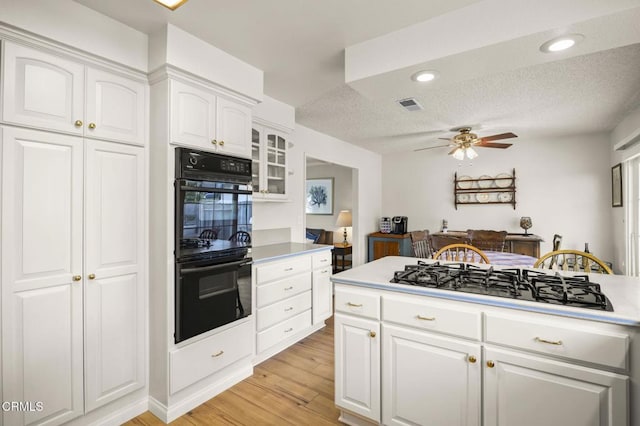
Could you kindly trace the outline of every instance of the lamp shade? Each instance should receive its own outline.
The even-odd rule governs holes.
[[[352,215],[350,210],[342,210],[339,214],[336,222],[336,226],[341,227],[351,227],[352,225]]]

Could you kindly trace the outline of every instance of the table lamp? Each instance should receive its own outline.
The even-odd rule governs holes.
[[[352,215],[350,210],[342,210],[339,214],[336,222],[336,226],[340,227],[344,227],[344,239],[343,244],[345,247],[348,243],[347,238],[347,227],[352,227]]]

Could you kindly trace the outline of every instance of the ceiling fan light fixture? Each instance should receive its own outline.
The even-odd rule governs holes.
[[[471,147],[467,147],[469,148],[466,148],[466,155],[469,160],[472,160],[478,156],[477,152]]]
[[[579,42],[585,38],[582,34],[569,34],[563,36],[557,37],[546,42],[540,46],[540,50],[545,53],[551,53],[563,51],[572,47]]]
[[[413,74],[411,77],[412,80],[421,83],[429,82],[432,81],[437,78],[439,74],[435,71],[431,70],[422,70]]]
[[[462,161],[464,158],[464,150],[461,148],[457,148],[452,155],[456,160]]]
[[[188,1],[189,0],[152,0],[154,1],[169,9],[173,11]]]

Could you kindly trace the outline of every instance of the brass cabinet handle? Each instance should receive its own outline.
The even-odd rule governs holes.
[[[420,320],[433,321],[437,318],[433,317],[425,317],[418,314],[417,316],[416,314],[416,318]]]
[[[92,280],[96,278],[96,275],[94,274],[89,274],[88,277],[91,281]]]
[[[376,337],[376,333],[375,331],[371,331],[370,330],[369,335],[371,338],[375,338]]]
[[[496,365],[495,364],[494,361],[490,360],[486,362],[487,366],[487,367],[492,368]]]
[[[360,304],[355,304],[351,302],[347,302],[347,305],[353,307],[361,307],[364,305]]]
[[[287,307],[289,308],[285,308],[284,311],[286,312],[290,311],[294,309],[293,307]]]
[[[224,142],[222,139],[220,142],[219,140],[219,145],[222,146],[224,146]]]
[[[79,275],[74,275],[72,278],[73,281],[79,281],[83,278]]]
[[[326,268],[325,270],[322,270],[321,273],[324,274],[328,273],[329,272]]]
[[[218,357],[222,355],[225,352],[222,350],[221,349],[218,353],[214,354],[211,355],[212,358]]]
[[[293,289],[294,287],[295,286],[290,286],[285,288],[284,287],[284,291],[288,291]]]
[[[291,271],[295,268],[291,267],[288,267],[290,268],[285,268],[284,271],[286,272]]]
[[[81,127],[83,124],[84,123],[80,120],[76,120],[74,124],[76,128],[77,127]]]
[[[94,129],[96,128],[96,124],[94,123],[89,123],[88,128],[90,129]]]
[[[562,341],[561,340],[553,341],[548,340],[540,338],[541,337],[535,337],[535,339],[534,340],[538,342],[543,343],[554,345],[562,345]]]
[[[214,145],[217,145],[218,141],[217,143],[217,140],[214,139],[210,142]]]
[[[477,359],[474,355],[469,355],[468,358],[468,362],[471,363],[476,363]]]
[[[293,331],[293,328],[289,328],[284,331],[286,333]]]

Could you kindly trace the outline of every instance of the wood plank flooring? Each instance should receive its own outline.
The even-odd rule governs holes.
[[[331,425],[342,424],[338,421],[339,411],[334,404],[334,334],[333,317],[327,320],[327,326],[273,357],[256,366],[253,375],[213,398],[171,423],[178,426],[209,425]],[[126,423],[127,426],[157,426],[165,424],[149,412],[146,412]]]

